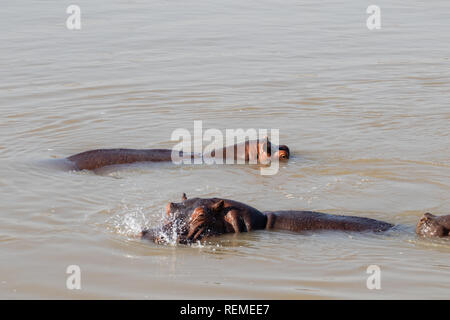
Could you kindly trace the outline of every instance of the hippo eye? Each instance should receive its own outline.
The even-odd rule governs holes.
[[[283,153],[280,157],[280,159],[287,159],[287,156],[284,154]]]

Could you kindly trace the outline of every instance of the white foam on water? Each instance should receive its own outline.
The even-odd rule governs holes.
[[[156,225],[152,215],[149,215],[147,209],[142,206],[135,206],[131,207],[128,205],[122,203],[118,209],[111,211],[116,211],[111,217],[107,219],[106,224],[108,229],[115,233],[129,237],[136,237],[142,230],[150,228]]]

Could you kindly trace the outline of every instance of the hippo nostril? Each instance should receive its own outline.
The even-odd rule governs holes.
[[[189,232],[186,237],[186,241],[189,242],[193,242],[201,239],[202,233],[205,231],[206,227],[201,224],[198,224],[197,226],[190,231]]]
[[[205,227],[201,227],[197,228],[197,231],[194,236],[193,235],[192,241],[197,241],[201,239],[202,238],[202,234],[205,230]]]

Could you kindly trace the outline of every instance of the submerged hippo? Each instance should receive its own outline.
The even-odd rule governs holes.
[[[389,229],[394,226],[389,223],[368,218],[361,217],[337,215],[308,211],[270,211],[262,212],[248,205],[232,200],[217,198],[195,198],[187,199],[183,193],[182,202],[178,203],[169,203],[166,207],[166,218],[162,226],[158,228],[145,230],[141,233],[143,238],[160,243],[175,235],[177,242],[185,244],[198,241],[205,237],[227,233],[236,233],[262,229],[281,230],[287,230],[296,232],[322,230],[363,231],[381,232]]]
[[[252,140],[218,149],[214,150],[209,154],[203,154],[203,158],[219,158],[219,157],[225,161],[229,160],[233,160],[233,162],[241,160],[241,161],[246,163],[251,162],[264,164],[269,163],[271,159],[288,160],[290,156],[290,149],[285,145],[276,146],[272,144],[268,138],[264,137],[263,139]]]
[[[168,149],[125,149],[121,148],[119,149],[100,149],[92,150],[73,155],[67,158],[67,160],[73,163],[75,170],[93,170],[112,165],[127,164],[139,162],[166,162],[171,161],[172,150]],[[183,157],[183,153],[181,151],[178,156]]]
[[[440,216],[436,216],[430,213],[425,213],[422,217],[417,224],[416,229],[416,234],[426,237],[448,237],[450,229],[450,215]]]
[[[223,156],[224,161],[229,158],[233,160],[243,160],[244,162],[267,163],[271,159],[288,160],[290,156],[289,148],[285,145],[281,145],[277,148],[265,137],[264,139],[247,141],[220,149],[211,151],[211,153],[202,155],[188,154],[184,154],[180,151],[175,151],[173,155],[171,149],[100,149],[92,150],[73,155],[66,159],[72,164],[75,170],[93,170],[112,165],[127,164],[139,162],[168,162],[172,161],[172,155],[182,158],[194,159],[198,157],[203,158],[215,158]]]

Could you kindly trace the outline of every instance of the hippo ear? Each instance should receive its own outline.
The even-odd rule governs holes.
[[[176,209],[174,203],[170,202],[166,205],[165,209],[166,211],[166,216],[168,217],[173,213],[177,210]]]
[[[211,206],[211,209],[214,211],[221,211],[224,207],[224,200],[220,200],[218,201]]]
[[[186,193],[183,193],[181,199],[182,201],[187,200],[187,198]]]
[[[271,143],[268,137],[269,136],[264,136],[261,147],[261,152],[267,153],[270,157],[271,153]]]

